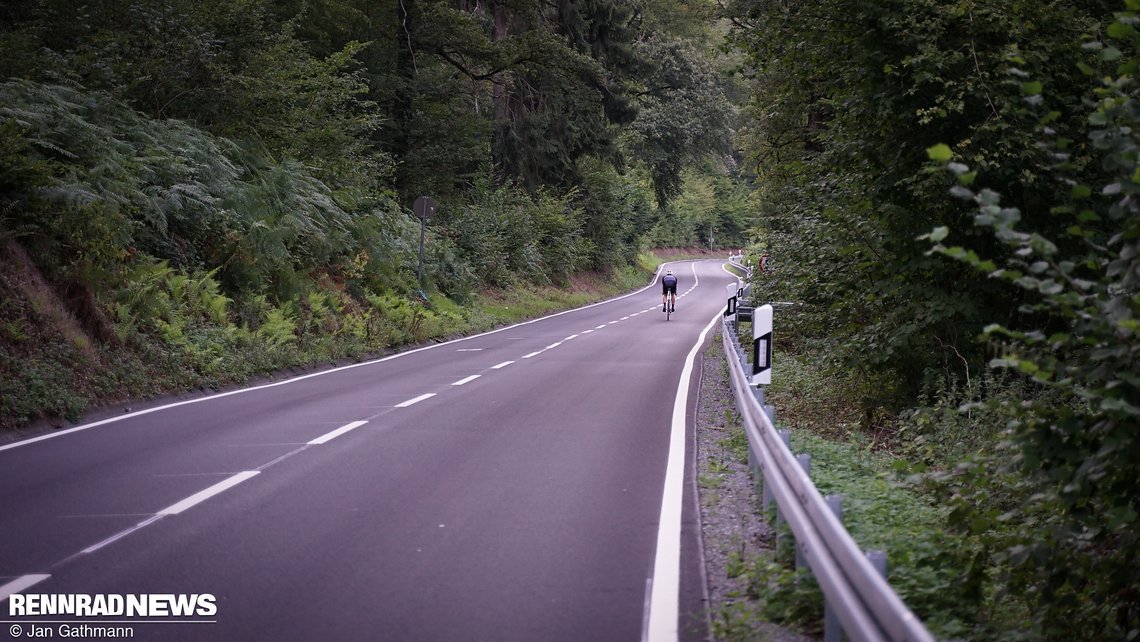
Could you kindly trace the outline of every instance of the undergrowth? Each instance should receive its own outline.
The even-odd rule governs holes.
[[[928,473],[975,451],[992,451],[1003,436],[1003,416],[998,407],[976,404],[983,395],[1016,398],[1026,391],[995,377],[978,377],[966,384],[945,381],[932,387],[921,406],[882,420],[876,429],[867,431],[858,403],[860,380],[831,370],[824,357],[808,350],[782,350],[778,338],[771,385],[766,388],[766,401],[775,405],[778,425],[791,429],[793,452],[811,454],[811,477],[822,495],[842,495],[845,527],[863,550],[882,550],[888,554],[889,580],[895,591],[936,637],[981,640],[1033,639],[1039,632],[1020,624],[1027,613],[1025,601],[1008,591],[1001,567],[983,564],[989,539],[979,537],[960,524],[963,513],[947,493],[968,497],[972,494],[934,481]],[[783,537],[783,547],[740,563],[748,579],[750,606],[735,605],[719,614],[718,625],[726,639],[733,639],[733,617],[757,617],[818,634],[822,629],[822,594],[809,572],[795,569],[791,537]],[[1011,481],[992,498],[996,508],[1025,491]],[[750,328],[744,327],[741,335],[750,337]]]

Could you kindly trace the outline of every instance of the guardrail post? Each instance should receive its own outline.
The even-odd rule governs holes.
[[[829,602],[825,598],[824,611],[824,642],[841,642],[843,634],[842,628],[837,615]],[[826,503],[839,522],[843,523],[843,518],[842,497],[838,495],[829,495],[824,498]]]
[[[783,550],[785,537],[782,527],[784,520],[777,502],[775,514],[776,550],[779,555],[779,551]],[[778,435],[785,446],[790,452],[790,430],[778,430]]]
[[[765,392],[763,388],[759,386],[753,389],[753,393],[759,405],[762,407],[764,406],[765,396]]]
[[[886,551],[876,550],[865,551],[865,556],[876,570],[884,579],[888,579],[888,563]]]
[[[776,424],[776,412],[774,406],[770,405],[764,405],[763,408],[773,426],[777,425]]]
[[[811,455],[806,453],[796,455],[796,459],[805,474],[810,478],[811,462]],[[801,548],[795,544],[795,568],[808,568],[808,564]]]
[[[774,498],[767,482],[766,475],[763,478],[762,499],[762,507],[766,513],[770,508]]]

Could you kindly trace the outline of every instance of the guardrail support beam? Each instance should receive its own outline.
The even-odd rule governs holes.
[[[837,615],[831,604],[825,598],[824,609],[824,642],[841,642],[843,635],[842,628]],[[824,498],[826,503],[839,522],[843,523],[843,517],[842,496],[838,495],[829,495]]]
[[[870,563],[881,576],[884,580],[888,578],[888,560],[886,552],[879,550],[867,550],[865,554]]]
[[[806,453],[796,455],[796,459],[806,475],[810,478],[811,462],[811,455]],[[796,552],[795,563],[795,568],[809,568],[807,561],[801,546],[798,543],[795,547]]]

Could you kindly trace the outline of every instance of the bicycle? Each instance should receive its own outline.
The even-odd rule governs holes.
[[[665,307],[666,319],[668,322],[674,309],[676,298],[676,293],[671,292],[666,296],[667,304]]]

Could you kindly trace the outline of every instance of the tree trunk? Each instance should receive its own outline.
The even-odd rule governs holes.
[[[510,129],[510,114],[506,81],[503,71],[495,74],[492,79],[492,95],[494,111],[494,137],[492,143],[492,158],[496,183],[502,186],[506,181],[506,168],[510,164],[505,162],[508,144],[508,137]],[[508,35],[508,15],[507,8],[497,1],[493,3],[493,16],[494,22],[492,40],[497,43]]]

